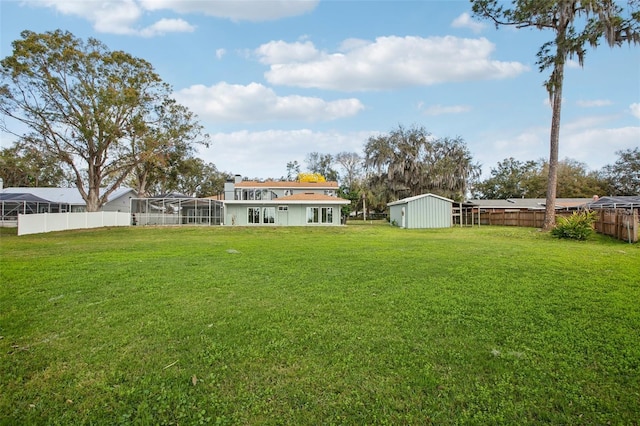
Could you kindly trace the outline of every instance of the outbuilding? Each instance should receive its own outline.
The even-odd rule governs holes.
[[[402,199],[388,204],[390,221],[392,225],[404,228],[446,228],[452,226],[452,218],[453,200],[429,193]]]

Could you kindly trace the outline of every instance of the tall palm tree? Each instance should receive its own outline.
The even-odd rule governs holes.
[[[497,27],[505,25],[521,28],[532,27],[542,30],[551,30],[555,35],[554,40],[544,43],[537,53],[539,70],[552,69],[549,79],[545,83],[552,108],[550,139],[549,172],[547,181],[546,208],[543,230],[551,230],[555,225],[555,205],[556,197],[560,125],[565,62],[569,59],[576,58],[582,67],[587,43],[595,48],[603,37],[610,47],[619,46],[625,42],[636,44],[640,43],[640,13],[638,0],[629,0],[627,10],[613,0],[512,0],[512,8],[504,8],[504,2],[496,0],[472,0],[474,15],[491,20]]]

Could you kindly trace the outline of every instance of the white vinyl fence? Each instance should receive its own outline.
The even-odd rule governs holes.
[[[115,212],[108,212],[56,213],[30,214],[20,214],[18,217],[18,235],[23,235],[75,229],[81,229],[105,227],[118,226],[127,226],[131,225],[131,217],[130,213]]]

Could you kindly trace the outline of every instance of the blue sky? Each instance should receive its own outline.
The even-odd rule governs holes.
[[[123,50],[150,62],[164,81],[172,85],[176,99],[196,113],[214,141],[209,149],[200,149],[199,156],[222,171],[260,178],[285,176],[287,162],[296,160],[303,165],[307,153],[335,154],[345,151],[362,153],[368,137],[404,126],[422,125],[437,137],[462,137],[486,177],[497,163],[510,156],[522,161],[547,158],[551,111],[543,85],[548,73],[540,73],[535,63],[537,50],[553,34],[531,29],[494,28],[490,23],[472,20],[468,1],[431,1],[243,0],[221,1],[154,0],[70,1],[45,0],[1,1],[1,57],[11,55],[11,43],[25,29],[38,32],[64,29],[81,38],[96,37],[113,50]],[[565,73],[560,157],[584,162],[593,171],[616,161],[616,151],[640,146],[640,46],[610,49],[605,45],[587,52],[584,69],[571,62]],[[2,133],[2,146],[8,146],[14,139]]]

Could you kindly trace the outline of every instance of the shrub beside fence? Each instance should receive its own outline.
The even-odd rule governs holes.
[[[81,229],[105,227],[110,226],[129,226],[131,223],[131,216],[129,213],[115,212],[93,212],[91,213],[84,212],[80,213],[53,213],[31,214],[20,214],[18,217],[18,235],[23,235],[75,229]]]

